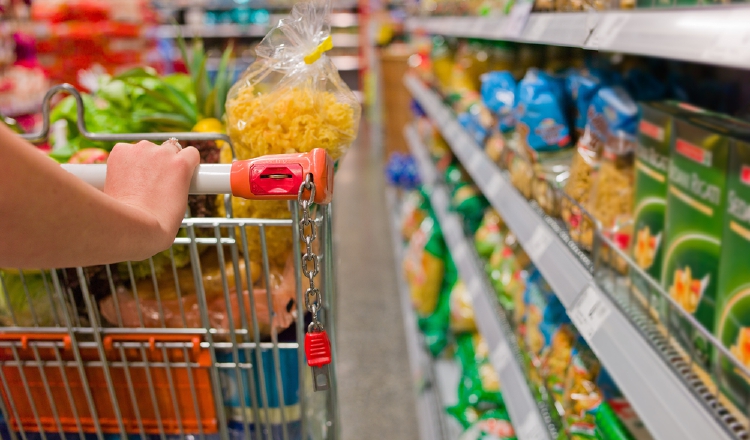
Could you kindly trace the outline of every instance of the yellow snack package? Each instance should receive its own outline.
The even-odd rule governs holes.
[[[446,251],[441,232],[437,224],[431,217],[426,217],[418,229],[412,235],[403,260],[403,267],[407,282],[409,286],[413,305],[418,314],[423,317],[431,315],[437,306],[441,287],[445,273],[445,266],[444,259]]]
[[[308,152],[315,148],[324,148],[335,161],[340,159],[357,136],[361,107],[354,94],[343,81],[326,52],[333,47],[328,22],[331,6],[329,1],[317,0],[295,4],[288,18],[281,19],[256,47],[256,59],[229,91],[226,104],[226,125],[237,159],[248,159],[271,154]],[[234,217],[275,218],[290,218],[286,201],[252,201],[233,198],[232,205]],[[270,263],[279,266],[283,265],[291,248],[291,233],[289,228],[270,228],[266,231]],[[260,259],[260,238],[257,233],[249,236],[252,260]],[[231,148],[223,146],[220,162],[228,163],[233,160]],[[219,198],[220,216],[225,212],[223,198]]]
[[[461,333],[476,332],[476,327],[474,318],[474,314],[472,302],[467,286],[460,279],[452,288],[450,294],[450,328],[455,333]]]

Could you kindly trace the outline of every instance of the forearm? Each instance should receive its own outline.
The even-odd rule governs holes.
[[[9,132],[6,127],[0,125],[0,267],[10,266],[19,268],[83,266],[146,258],[170,245],[163,238],[163,227],[155,217],[139,209],[116,200],[86,184],[62,169],[55,163]]]

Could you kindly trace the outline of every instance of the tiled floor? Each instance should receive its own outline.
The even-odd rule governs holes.
[[[394,273],[395,266],[389,231],[389,222],[385,204],[382,161],[375,149],[370,147],[365,126],[360,134],[360,140],[348,153],[336,175],[334,214],[334,237],[336,248],[338,282],[336,312],[338,390],[342,440],[414,440],[419,438],[416,416],[414,385],[410,375],[399,297]]]

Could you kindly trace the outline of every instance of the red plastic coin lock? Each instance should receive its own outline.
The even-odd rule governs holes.
[[[331,360],[331,346],[326,331],[311,332],[305,334],[305,351],[308,365],[311,367],[321,367],[330,364]]]
[[[315,149],[307,153],[274,155],[263,156],[255,159],[233,162],[231,172],[231,186],[233,195],[249,199],[297,200],[300,185],[304,182],[307,175],[311,174],[315,189],[315,195],[314,202],[320,204],[330,203],[333,192],[333,161],[324,149]]]

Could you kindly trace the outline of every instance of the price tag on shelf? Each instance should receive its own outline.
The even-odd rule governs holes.
[[[536,14],[530,18],[527,28],[524,33],[524,39],[531,42],[540,41],[542,40],[542,36],[547,28],[554,14]]]
[[[529,19],[533,5],[533,1],[526,0],[520,3],[516,3],[512,8],[504,27],[503,34],[506,38],[515,39],[520,38]]]
[[[456,124],[448,123],[442,123],[441,124],[439,120],[435,122],[437,122],[443,127],[440,131],[447,142],[451,144],[456,141],[456,136],[457,138],[459,128]]]
[[[730,27],[728,30],[721,32],[714,42],[701,54],[701,58],[708,61],[719,62],[729,62],[740,63],[744,65],[750,64],[750,31]]]
[[[467,246],[462,242],[458,247],[457,245],[456,254],[452,256],[458,261],[464,261],[469,255]],[[452,241],[457,241],[462,239],[458,236],[454,237],[451,234]],[[460,233],[461,229],[456,230]]]
[[[480,280],[476,277],[474,277],[472,281],[468,286],[470,298],[471,296],[472,300],[481,294],[482,288],[482,284]]]
[[[473,149],[469,159],[468,170],[471,173],[476,172],[477,168],[480,167],[483,161],[486,156],[482,152],[482,151],[477,149]]]
[[[524,249],[531,260],[536,262],[544,253],[546,251],[553,239],[552,233],[545,224],[538,224],[530,239],[523,245]]]
[[[486,196],[491,197],[500,193],[504,187],[505,183],[505,179],[498,173],[495,173],[488,183],[487,188],[487,192]]]
[[[570,309],[569,315],[579,332],[588,343],[594,335],[599,329],[611,312],[610,306],[602,296],[601,292],[596,288],[592,286],[588,286],[579,296]]]
[[[540,418],[536,411],[531,411],[526,416],[523,421],[517,429],[518,437],[521,440],[547,440],[548,436]]]
[[[478,30],[478,34],[483,37],[488,38],[492,38],[497,34],[497,30],[500,26],[502,22],[499,17],[482,17],[479,23]]]
[[[627,24],[632,14],[626,13],[608,12],[596,22],[595,26],[589,37],[584,44],[584,47],[590,49],[605,49],[611,47],[617,38],[620,32]]]
[[[493,366],[498,374],[499,375],[506,367],[510,363],[512,356],[510,349],[507,343],[504,339],[501,339],[490,353],[490,361]]]

